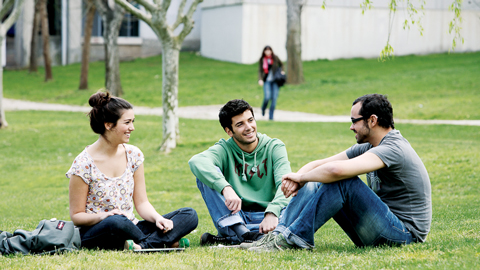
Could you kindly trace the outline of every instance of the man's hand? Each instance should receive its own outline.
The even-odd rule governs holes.
[[[231,186],[227,186],[223,189],[222,193],[225,198],[225,204],[230,211],[232,211],[232,215],[238,213],[241,209],[242,205],[242,201],[241,200]]]
[[[260,223],[259,228],[259,232],[265,234],[269,232],[274,230],[277,227],[278,223],[278,217],[274,214],[270,212],[267,212],[262,222]]]
[[[282,184],[281,189],[285,196],[287,198],[291,196],[296,196],[299,190],[302,188],[305,183],[301,183],[301,174],[295,173],[290,173],[288,174],[283,176],[282,179]]]

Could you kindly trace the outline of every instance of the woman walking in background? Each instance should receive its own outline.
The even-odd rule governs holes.
[[[98,140],[84,149],[76,158],[66,176],[70,178],[69,193],[70,216],[75,225],[80,227],[80,233],[83,247],[90,248],[113,249],[134,249],[178,247],[180,239],[195,229],[198,223],[197,213],[192,208],[182,208],[162,216],[156,211],[147,198],[143,164],[144,157],[140,149],[128,143],[134,128],[133,123],[135,119],[132,105],[123,99],[110,96],[108,92],[104,93],[99,92],[90,96],[89,103],[92,108],[89,114],[91,129],[100,136]],[[137,212],[144,220],[139,222],[133,211],[134,205]]]
[[[261,57],[259,61],[259,80],[258,82],[260,86],[263,86],[264,93],[264,97],[262,105],[262,115],[265,116],[265,111],[270,100],[271,102],[270,104],[269,119],[273,121],[273,117],[277,99],[279,94],[279,85],[275,82],[274,78],[274,74],[280,67],[282,74],[284,74],[283,65],[279,58],[274,54],[272,49],[269,45],[264,47]]]

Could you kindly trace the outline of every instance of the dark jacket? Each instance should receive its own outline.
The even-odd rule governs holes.
[[[279,58],[275,55],[274,54],[273,61],[273,62],[269,70],[269,72],[275,72],[277,68],[281,68],[283,71],[283,65]],[[265,83],[268,73],[265,73],[263,69],[263,56],[259,61],[259,80],[263,80]]]

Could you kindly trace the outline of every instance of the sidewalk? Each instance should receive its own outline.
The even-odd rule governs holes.
[[[54,111],[58,111],[81,112],[86,113],[90,111],[91,107],[69,105],[55,104],[34,102],[9,99],[3,98],[3,105],[6,111],[27,110]],[[281,110],[275,110],[275,121],[280,122],[338,122],[347,123],[351,121],[349,116],[329,116],[309,113],[285,111]],[[218,112],[222,105],[209,105],[205,106],[198,106],[180,107],[177,115],[181,118],[210,120],[218,120]],[[480,120],[415,120],[395,119],[395,123],[428,124],[466,125],[469,126],[480,126]],[[135,114],[142,115],[150,115],[161,116],[163,113],[162,107],[152,108],[136,106],[134,109]],[[260,108],[254,108],[254,112],[257,120],[264,121],[268,121],[268,116],[261,116],[261,112]]]

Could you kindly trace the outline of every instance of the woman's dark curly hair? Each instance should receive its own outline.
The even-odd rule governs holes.
[[[109,92],[104,93],[102,92],[98,92],[89,97],[89,104],[92,108],[88,115],[90,118],[90,125],[93,131],[98,134],[103,135],[105,132],[105,123],[113,123],[113,128],[117,122],[121,117],[124,110],[133,109],[133,107],[130,103],[125,100],[121,98],[111,96]]]

